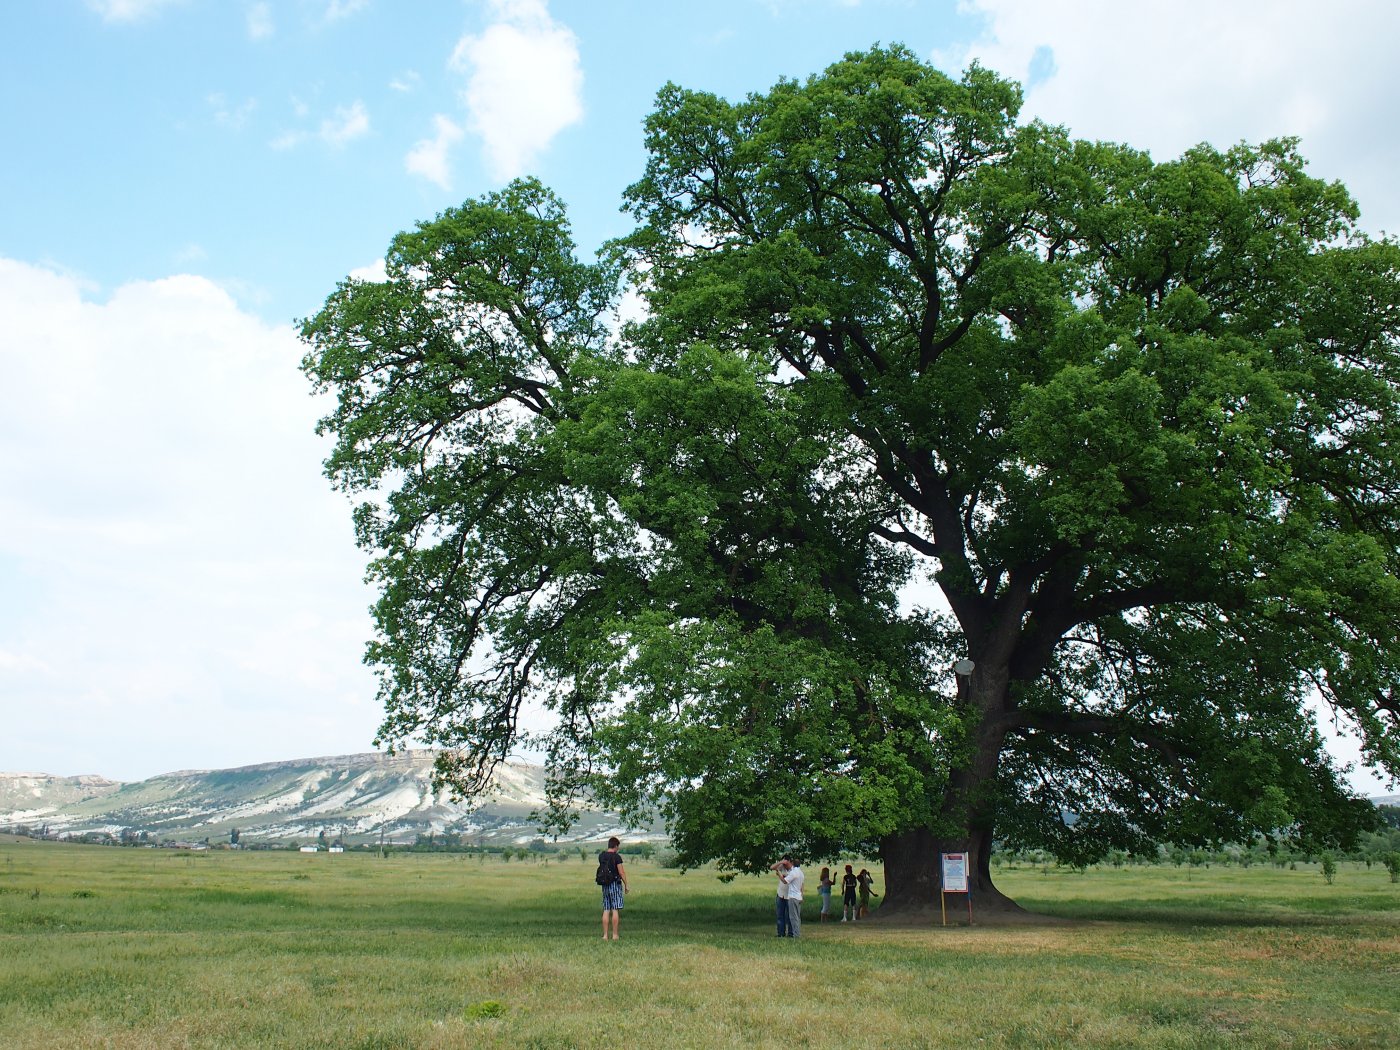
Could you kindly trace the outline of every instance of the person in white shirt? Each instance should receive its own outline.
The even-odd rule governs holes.
[[[785,872],[782,877],[787,890],[788,922],[789,929],[788,936],[795,938],[800,937],[801,921],[801,907],[805,874],[791,856],[785,856],[784,861]]]
[[[781,860],[770,866],[770,871],[774,872],[778,878],[776,905],[775,909],[777,932],[778,937],[790,936],[789,925],[788,889],[786,881],[786,860]]]

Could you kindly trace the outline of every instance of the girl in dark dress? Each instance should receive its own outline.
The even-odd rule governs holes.
[[[841,881],[843,901],[843,917],[841,921],[854,921],[858,918],[857,911],[857,896],[858,880],[853,871],[852,865],[847,864]]]
[[[872,891],[873,877],[867,869],[862,869],[857,878],[859,893],[859,908],[857,914],[857,918],[867,918],[869,914],[869,905],[871,896],[879,896]]]

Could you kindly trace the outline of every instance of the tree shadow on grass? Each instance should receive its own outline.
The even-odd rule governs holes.
[[[1117,902],[1093,901],[1024,901],[1026,908],[1071,922],[1102,922],[1147,925],[1176,929],[1194,927],[1223,927],[1374,926],[1382,913],[1397,913],[1381,919],[1400,927],[1400,901],[1366,900],[1362,905],[1305,900],[1284,902],[1221,903],[1187,902],[1170,898],[1159,899]]]

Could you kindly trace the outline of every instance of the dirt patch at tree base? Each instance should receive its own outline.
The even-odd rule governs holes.
[[[1020,926],[1037,927],[1074,925],[1074,920],[1027,911],[1019,908],[993,908],[979,909],[974,902],[971,925],[1006,927]],[[877,909],[866,919],[861,920],[879,927],[894,928],[924,928],[943,925],[943,913],[937,908],[902,908],[886,913]],[[961,901],[956,906],[950,903],[947,913],[947,924],[949,928],[968,925],[967,904]]]

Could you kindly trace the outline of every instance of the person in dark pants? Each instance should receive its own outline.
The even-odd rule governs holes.
[[[770,871],[774,872],[778,879],[776,903],[775,907],[777,936],[782,937],[790,936],[790,916],[788,904],[788,891],[785,877],[787,868],[786,860],[781,860],[770,866]]]
[[[847,864],[842,878],[843,912],[842,922],[854,921],[858,918],[857,907],[857,898],[858,880],[853,871],[853,865]]]

